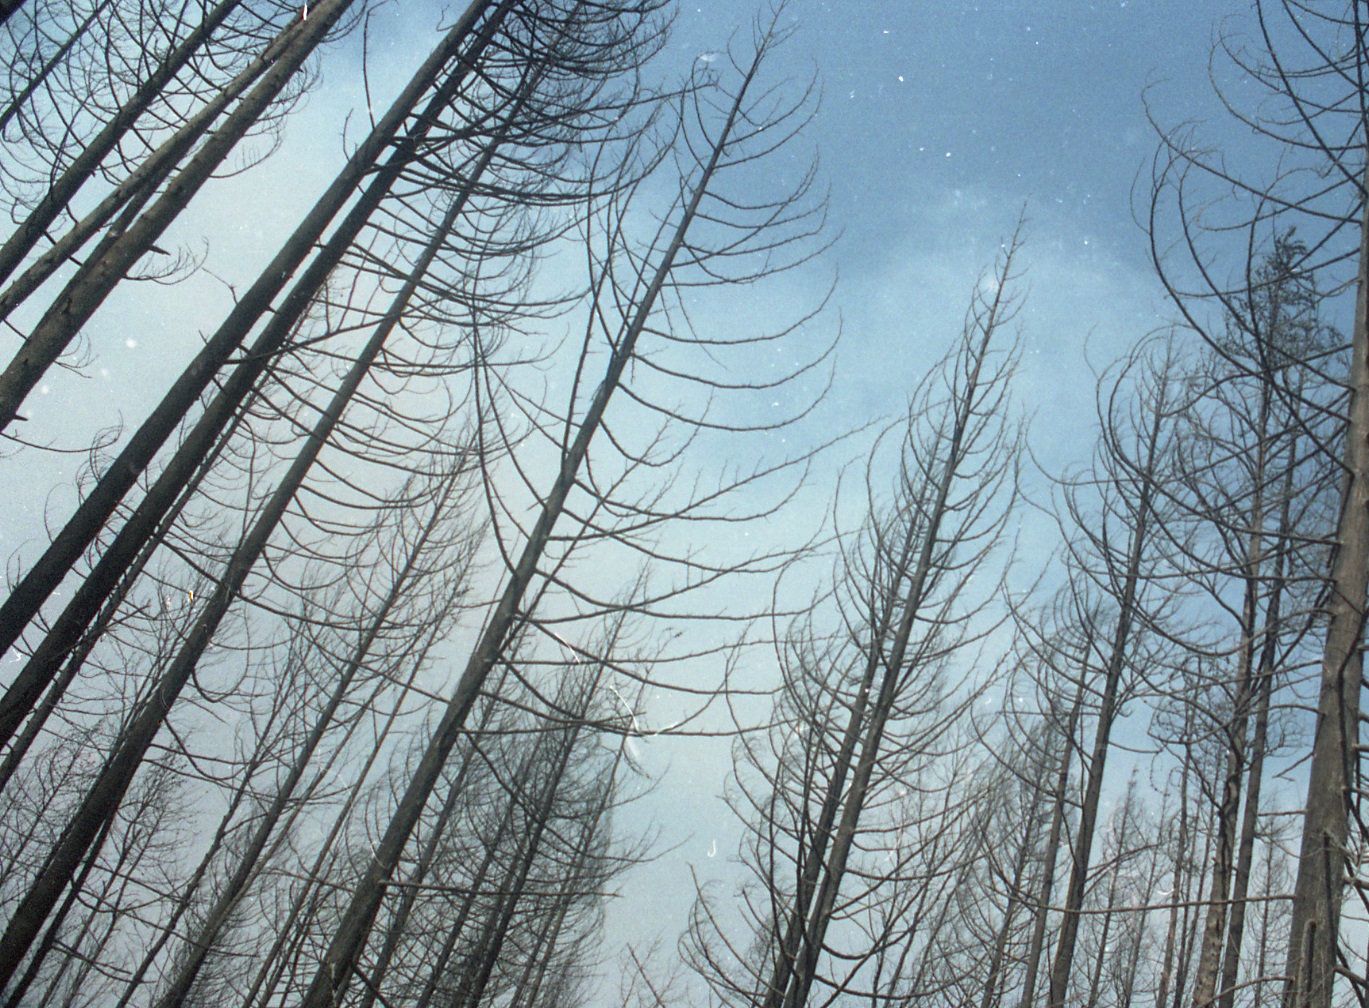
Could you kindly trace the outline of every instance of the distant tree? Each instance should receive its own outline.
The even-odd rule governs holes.
[[[1100,437],[1092,469],[1061,480],[1061,521],[1066,543],[1064,563],[1067,582],[1056,625],[1037,629],[1038,651],[1065,680],[1073,680],[1086,697],[1084,713],[1092,722],[1092,740],[1081,744],[1083,791],[1070,847],[1070,863],[1055,952],[1051,961],[1048,1001],[1050,1008],[1063,1008],[1075,973],[1074,960],[1093,860],[1093,844],[1115,728],[1127,699],[1146,687],[1140,675],[1166,667],[1165,644],[1151,629],[1163,624],[1176,605],[1172,587],[1160,588],[1160,581],[1172,568],[1165,522],[1169,511],[1160,488],[1171,474],[1175,418],[1188,402],[1176,369],[1174,344],[1162,341],[1141,346],[1099,382]]]
[[[1016,601],[1011,610],[1017,633],[1005,668],[1011,670],[1002,688],[1002,707],[977,728],[981,743],[1004,775],[1005,792],[999,800],[1008,804],[1003,828],[1012,838],[990,841],[1010,847],[1020,842],[1019,858],[1027,858],[1016,884],[1007,891],[1008,900],[1021,902],[1026,932],[1016,956],[1021,978],[1009,986],[1006,977],[1000,996],[1025,1008],[1035,1001],[1052,931],[1062,859],[1078,803],[1076,793],[1080,736],[1086,713],[1087,679],[1068,659],[1071,630],[1069,588],[1057,591],[1037,612]]]
[[[1013,349],[999,345],[1016,309],[1010,294],[1018,245],[1015,236],[976,291],[959,341],[913,393],[906,420],[890,429],[896,444],[891,494],[881,493],[883,452],[877,447],[867,466],[867,519],[841,546],[831,604],[793,628],[783,653],[783,680],[770,733],[738,742],[736,811],[751,832],[742,852],[756,883],[747,900],[752,936],[743,955],[727,954],[738,944],[719,937],[708,895],[701,893],[687,937],[689,958],[723,1002],[794,1008],[807,1004],[814,985],[846,992],[872,956],[910,926],[903,911],[886,915],[870,946],[836,952],[833,939],[869,898],[901,900],[895,879],[912,886],[929,847],[955,829],[948,821],[928,827],[933,840],[913,839],[920,826],[900,826],[906,794],[915,779],[920,795],[941,794],[937,763],[964,741],[953,725],[974,699],[974,690],[951,690],[943,675],[988,628],[987,606],[998,582],[989,563],[1014,495],[1015,439],[1006,410]],[[820,973],[827,956],[846,977]],[[856,891],[841,893],[850,874]]]

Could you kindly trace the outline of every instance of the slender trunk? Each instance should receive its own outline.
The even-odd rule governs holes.
[[[0,654],[11,647],[112,515],[122,499],[258,320],[269,311],[271,318],[242,361],[233,370],[147,494],[74,593],[72,598],[0,700],[0,743],[12,737],[129,564],[155,531],[203,458],[209,454],[336,265],[409,162],[440,108],[451,100],[479,52],[471,52],[432,99],[409,133],[397,141],[396,132],[472,34],[477,17],[494,0],[476,0],[357,151],[337,179],[122,451],[38,561],[0,607]],[[281,305],[272,310],[271,301],[314,248],[316,240],[389,145],[395,146],[385,165]],[[476,38],[479,50],[488,42],[493,24]],[[504,0],[495,21],[511,8],[514,0]]]
[[[1135,783],[1133,779],[1122,807],[1121,821],[1116,832],[1117,842],[1117,855],[1109,881],[1108,892],[1095,966],[1091,977],[1089,994],[1083,1008],[1097,1008],[1104,969],[1109,959],[1108,943],[1110,939],[1117,904],[1121,870],[1125,859],[1125,849],[1132,819]]]
[[[1246,904],[1259,822],[1263,767],[1268,745],[1268,731],[1277,652],[1287,554],[1294,544],[1284,537],[1276,554],[1274,570],[1265,609],[1264,630],[1255,700],[1254,727],[1237,861],[1232,892],[1232,904],[1217,1008],[1234,1008],[1235,990],[1239,972],[1247,908]],[[1284,482],[1280,521],[1281,532],[1289,529],[1296,441],[1289,450],[1290,460]]]
[[[1272,902],[1266,898],[1261,905],[1261,931],[1256,964],[1256,975],[1253,1008],[1265,1008],[1264,996],[1269,974],[1270,936],[1273,923]],[[1266,896],[1272,887],[1271,882],[1275,851],[1278,844],[1270,843],[1266,845],[1265,873],[1266,881]]]
[[[385,940],[370,973],[370,979],[360,1000],[359,1008],[372,1008],[378,998],[379,991],[402,940],[423,884],[428,877],[448,825],[463,799],[470,772],[478,760],[473,751],[467,756],[449,787],[446,799],[429,832],[429,836],[418,858],[414,872],[401,893],[398,904],[387,925]],[[470,733],[472,738],[479,737],[488,727],[496,709],[492,702],[485,705],[480,722]],[[506,667],[499,681],[490,692],[493,697],[500,695],[508,674]]]
[[[1122,985],[1115,1008],[1131,1008],[1134,1002],[1136,985],[1140,972],[1140,964],[1147,934],[1146,927],[1151,909],[1149,905],[1143,905],[1139,912],[1133,919],[1131,946],[1127,962],[1120,979]],[[1158,888],[1160,869],[1160,859],[1153,858],[1145,883],[1145,892],[1155,892]]]
[[[1181,931],[1178,963],[1172,1000],[1173,1008],[1182,1008],[1186,995],[1189,973],[1192,967],[1193,953],[1197,945],[1200,916],[1195,906],[1184,907],[1183,927]],[[1196,862],[1202,866],[1190,892],[1184,895],[1190,900],[1200,898],[1207,884],[1207,872],[1211,862],[1212,832],[1210,828],[1204,831],[1204,846]]]
[[[220,0],[193,31],[164,58],[66,168],[53,180],[41,198],[0,247],[0,283],[8,279],[43,238],[85,184],[97,174],[102,163],[168,85],[208,41],[227,16],[240,6],[243,0]],[[96,230],[114,216],[129,196],[145,188],[148,177],[163,177],[232,101],[264,71],[280,48],[279,39],[241,75],[222,89],[169,140],[152,153],[99,204],[99,208],[55,243],[25,274],[24,278],[0,293],[0,319],[4,318],[73,255]],[[282,30],[282,40],[299,33],[294,25]],[[22,93],[6,111],[7,116],[28,96]],[[6,119],[0,116],[0,130]]]
[[[1226,772],[1217,816],[1218,844],[1213,871],[1206,920],[1194,990],[1194,1008],[1206,1008],[1217,995],[1235,865],[1242,784],[1247,770],[1247,740],[1257,673],[1256,639],[1261,608],[1264,556],[1265,495],[1269,457],[1271,389],[1269,380],[1261,381],[1254,430],[1257,441],[1252,465],[1253,491],[1250,507],[1244,518],[1251,532],[1241,561],[1244,581],[1240,631],[1239,679],[1228,730]],[[1277,317],[1270,326],[1277,327]]]
[[[1061,835],[1065,824],[1075,734],[1081,710],[1084,690],[1081,683],[1077,687],[1062,736],[1062,746],[1055,787],[1050,826],[1044,852],[1044,862],[1035,905],[1033,909],[1034,922],[1027,955],[1020,1008],[1032,1008],[1036,992],[1037,978],[1044,949]]]
[[[1110,938],[1113,918],[1117,902],[1117,879],[1115,873],[1109,884],[1108,898],[1104,913],[1099,947],[1091,977],[1089,993],[1083,1004],[1083,1008],[1097,1008],[1104,969],[1108,960],[1108,942]]]
[[[938,469],[934,496],[923,522],[908,522],[908,536],[918,535],[915,563],[911,571],[900,570],[896,576],[909,584],[893,640],[872,639],[870,661],[882,665],[884,673],[878,698],[873,704],[849,790],[844,797],[842,815],[809,920],[803,950],[798,959],[790,988],[784,992],[783,1008],[801,1008],[806,1004],[816,973],[827,930],[855,839],[888,721],[907,670],[903,667],[915,622],[921,612],[950,495],[964,461],[965,442],[982,368],[1004,295],[1000,287],[983,328],[983,334],[966,367],[944,461]]]
[[[415,1008],[429,1008],[445,973],[458,942],[463,936],[470,918],[480,898],[484,884],[494,864],[501,844],[513,820],[512,815],[504,815],[501,819],[494,837],[489,841],[479,866],[469,883],[467,896],[455,918],[446,930],[442,947],[437,957],[432,962],[422,991],[415,1002]],[[455,1003],[457,996],[454,992],[451,1001]]]
[[[1011,879],[1006,886],[1008,899],[993,948],[980,1002],[980,1008],[994,1008],[1001,1003],[1001,991],[1007,948],[1017,910],[1022,903],[1023,881],[1039,822],[1039,816],[1034,802],[1014,860]]]
[[[807,937],[808,918],[825,865],[828,844],[832,835],[864,722],[868,698],[872,692],[877,665],[871,661],[866,664],[842,738],[842,742],[823,796],[823,802],[803,866],[781,943],[775,952],[770,979],[766,988],[765,1008],[780,1008]]]
[[[1284,1008],[1328,1008],[1332,1005],[1345,874],[1348,827],[1348,794],[1359,737],[1359,713],[1362,672],[1361,646],[1369,571],[1369,206],[1367,202],[1362,213],[1354,325],[1351,343],[1350,398],[1345,440],[1345,480],[1335,540],[1336,549],[1325,606],[1329,621],[1324,652],[1297,875],[1294,890]],[[1369,163],[1362,181],[1362,191],[1369,191]]]
[[[1056,952],[1050,973],[1049,1008],[1063,1008],[1070,978],[1086,888],[1092,845],[1116,706],[1123,659],[1122,649],[1125,645],[1125,636],[1119,630],[1103,692],[1088,769],[1084,799],[1081,808],[1079,827],[1071,851],[1071,872],[1067,888]]]
[[[301,1008],[328,1008],[343,998],[386,888],[470,710],[493,667],[502,659],[513,632],[523,619],[522,602],[586,458],[590,444],[602,424],[605,412],[665,287],[713,177],[718,170],[741,112],[741,104],[758,68],[754,64],[748,72],[662,256],[613,347],[605,373],[570,444],[564,448],[557,477],[545,496],[537,519],[471,655],[409,785],[383,835],[301,1003]]]
[[[577,721],[566,729],[554,761],[540,783],[541,792],[537,806],[532,812],[532,829],[521,848],[516,862],[501,884],[497,915],[486,919],[484,932],[475,947],[479,957],[467,966],[465,982],[461,983],[452,1002],[453,1008],[475,1008],[481,1003],[508,937],[513,918],[526,892],[528,878],[542,851],[543,837],[551,822],[555,803],[584,723],[584,717],[603,672],[601,665],[584,694]],[[474,966],[474,976],[470,975],[470,966]]]
[[[1177,941],[1181,916],[1186,911],[1181,909],[1185,883],[1185,868],[1189,853],[1188,829],[1189,825],[1188,790],[1192,762],[1189,751],[1185,750],[1181,774],[1179,800],[1179,819],[1174,848],[1174,867],[1170,899],[1172,904],[1162,957],[1161,972],[1155,1002],[1156,1008],[1167,1008],[1170,985],[1174,975]],[[1186,710],[1185,736],[1195,714],[1189,706]]]
[[[397,703],[381,723],[366,760],[352,775],[352,784],[317,852],[288,912],[275,928],[275,937],[241,1002],[244,1008],[261,1008],[270,1003],[287,964],[283,953],[291,936],[307,944],[307,904],[313,894],[333,876],[327,869],[337,843],[349,821],[353,810],[364,795],[372,770],[384,752],[388,738],[401,716],[401,705]],[[413,688],[429,652],[439,636],[435,626],[416,647],[409,663],[409,675],[402,681],[394,677],[394,687],[401,697]]]
[[[1155,466],[1157,461],[1164,412],[1156,403],[1146,451],[1148,456],[1141,476],[1142,484],[1123,577],[1116,630],[1110,649],[1081,810],[1079,827],[1071,851],[1071,872],[1066,894],[1056,954],[1050,973],[1049,1008],[1063,1008],[1067,993],[1087,881],[1094,833],[1122,676],[1134,618],[1144,550],[1147,541]]]
[[[17,961],[0,985],[0,990],[8,990],[9,994],[4,1008],[20,1008],[28,989],[37,977],[48,954],[57,943],[59,935],[68,916],[97,861],[100,853],[114,825],[115,816],[112,810],[97,825],[93,842],[79,870],[76,881],[50,922],[46,931],[28,962],[25,970],[11,988],[9,983],[21,962]]]
[[[1273,673],[1272,669],[1264,672],[1257,696],[1255,724],[1237,864],[1232,893],[1232,905],[1217,1008],[1233,1008],[1243,945],[1248,893],[1260,812],[1260,795],[1271,702],[1271,681]]]
[[[259,746],[254,760],[244,768],[214,834],[191,876],[183,887],[172,912],[161,927],[161,933],[146,949],[137,967],[125,982],[125,990],[113,1008],[126,1008],[139,991],[146,977],[167,944],[175,934],[182,918],[192,910],[194,897],[213,867],[215,860],[235,825],[238,810],[252,789],[257,770],[267,754],[264,747]],[[267,726],[268,732],[274,721],[274,717]]]
[[[1238,836],[1241,789],[1246,769],[1246,739],[1252,685],[1244,676],[1238,692],[1233,722],[1229,727],[1228,747],[1221,797],[1215,810],[1216,848],[1212,866],[1204,926],[1194,984],[1193,1001],[1195,1008],[1207,1008],[1216,997],[1219,967],[1221,963]]]
[[[97,893],[81,886],[86,911],[79,928],[74,932],[63,930],[61,942],[63,952],[58,967],[46,977],[46,988],[38,1003],[38,1008],[51,1004],[65,977],[70,976],[64,985],[69,989],[63,1004],[70,1007],[84,987],[129,909],[127,897],[144,852],[140,847],[137,826],[142,815],[149,814],[155,818],[150,825],[152,832],[157,828],[156,809],[144,803],[126,823],[116,856],[111,863],[101,865],[104,882]],[[10,999],[11,1008],[17,1008],[22,1003],[17,993]],[[104,926],[96,931],[99,916],[105,917]]]
[[[586,824],[571,867],[564,884],[564,891],[538,939],[531,955],[527,957],[523,976],[515,991],[512,1008],[531,1008],[541,1003],[540,997],[546,976],[560,946],[566,919],[575,899],[582,894],[583,889],[600,877],[593,864],[592,846],[601,835],[609,810],[613,803],[618,775],[626,756],[627,745],[632,736],[624,731],[613,762],[605,777],[598,799]]]

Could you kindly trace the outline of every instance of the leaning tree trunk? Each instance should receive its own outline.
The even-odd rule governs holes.
[[[1013,863],[1011,879],[1004,879],[1007,902],[995,940],[984,982],[979,1008],[996,1008],[1001,1003],[1008,947],[1018,909],[1023,903],[1024,880],[1040,818],[1034,801],[1022,836],[1018,838],[1019,844]]]
[[[0,988],[5,985],[65,887],[102,823],[118,806],[145,755],[246,580],[350,402],[406,310],[428,268],[466,204],[470,186],[456,196],[417,264],[337,389],[284,476],[228,562],[179,652],[162,674],[151,695],[116,744],[115,751],[72,818],[46,864],[16,908],[0,940]],[[492,147],[482,155],[481,169],[493,155]],[[189,991],[190,976],[178,997]],[[158,1008],[172,1008],[168,1002]]]
[[[416,861],[415,867],[400,895],[398,904],[387,924],[384,942],[371,969],[369,980],[359,1002],[359,1008],[373,1008],[392,963],[405,936],[408,923],[431,870],[448,826],[466,795],[467,784],[473,768],[480,762],[474,744],[447,788],[447,796],[430,829],[428,838]],[[485,733],[496,710],[496,703],[492,700],[486,703],[480,722],[468,733],[473,741]],[[490,697],[500,697],[509,672],[506,666],[501,677],[489,692]]]
[[[91,652],[114,621],[119,611],[163,541],[164,537],[217,464],[223,451],[246,418],[247,411],[238,414],[230,424],[227,435],[218,442],[200,464],[158,526],[126,566],[93,620],[75,643],[51,681],[46,693],[28,717],[21,732],[12,739],[0,766],[0,796],[4,792],[36,740],[41,736],[47,721],[57,709],[66,691],[79,674]]]
[[[1169,993],[1174,977],[1181,918],[1185,912],[1180,894],[1184,891],[1189,840],[1188,790],[1192,763],[1190,752],[1185,748],[1180,778],[1179,816],[1173,849],[1174,864],[1170,900],[1170,914],[1161,959],[1161,969],[1155,1001],[1156,1008],[1168,1008]],[[1190,737],[1188,729],[1194,716],[1193,708],[1185,707],[1185,737]],[[1024,1001],[1023,1008],[1029,1008]]]
[[[258,320],[269,313],[271,319],[223,384],[131,517],[127,520],[0,699],[0,744],[11,738],[132,561],[160,524],[203,458],[210,453],[265,369],[289,338],[324,283],[419,148],[437,112],[451,100],[478,53],[472,51],[448,77],[407,134],[398,133],[421,99],[470,39],[476,17],[494,0],[476,0],[422,67],[320,200],[142,425],[43,554],[0,607],[0,654],[9,649],[102,529],[119,504],[222,367],[240,346]],[[281,304],[271,304],[298,266],[313,252],[326,227],[351,197],[357,184],[374,172],[366,190]],[[376,161],[390,146],[394,148],[383,167],[375,171]],[[504,0],[495,20],[513,6],[513,0]],[[488,42],[489,29],[476,38],[480,49]]]
[[[109,234],[86,259],[24,341],[18,353],[0,375],[0,431],[12,424],[24,399],[141,257],[145,256],[252,127],[339,20],[353,0],[325,0],[301,30],[290,38],[268,69],[146,211],[125,230]]]
[[[1277,662],[1285,572],[1290,550],[1296,548],[1289,528],[1297,443],[1295,438],[1289,449],[1289,462],[1283,485],[1278,541],[1269,591],[1265,606],[1264,639],[1261,649],[1255,695],[1254,725],[1241,830],[1231,897],[1231,909],[1218,998],[1218,1008],[1234,1008],[1235,997],[1243,943],[1248,893],[1259,821],[1263,768],[1267,747],[1273,683]]]
[[[377,763],[387,752],[387,740],[401,719],[402,706],[396,703],[385,717],[363,763],[351,774],[352,783],[340,805],[308,869],[302,873],[304,881],[290,902],[289,911],[275,924],[275,935],[241,1001],[243,1008],[263,1008],[272,1003],[281,980],[288,967],[287,948],[293,938],[298,944],[306,941],[311,897],[333,877],[329,870],[340,839],[351,820],[353,811],[366,793],[368,780]],[[401,695],[414,688],[431,648],[437,643],[439,634],[435,628],[431,628],[407,658],[410,673],[403,679],[392,675],[396,691]]]

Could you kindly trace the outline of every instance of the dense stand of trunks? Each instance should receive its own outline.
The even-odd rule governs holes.
[[[666,0],[475,0],[448,14],[314,199],[198,337],[189,326],[145,416],[56,415],[40,390],[116,340],[128,298],[189,315],[177,292],[210,265],[182,230],[234,174],[264,179],[301,98],[384,12],[368,0],[0,0],[1,323],[16,337],[0,374],[5,496],[23,497],[25,460],[46,456],[56,432],[90,449],[72,492],[55,496],[45,537],[14,550],[0,629],[0,1001],[25,1006],[576,1006],[605,996],[609,956],[597,945],[608,897],[652,851],[618,812],[643,787],[636,742],[676,731],[735,736],[728,799],[743,833],[735,888],[700,888],[678,949],[689,978],[632,949],[622,989],[645,1007],[701,1001],[770,1008],[859,1003],[1031,1008],[1328,1008],[1340,997],[1369,998],[1365,952],[1344,940],[1369,915],[1360,796],[1360,656],[1369,569],[1369,104],[1369,8],[1256,7],[1264,48],[1228,53],[1287,112],[1246,120],[1291,166],[1283,178],[1251,181],[1177,132],[1161,134],[1148,229],[1176,323],[1100,373],[1091,460],[1045,473],[1028,450],[1014,328],[1031,240],[1025,223],[973,289],[963,331],[870,446],[863,481],[843,473],[822,532],[780,522],[834,439],[812,434],[833,349],[823,298],[745,324],[772,275],[817,264],[828,247],[816,168],[789,159],[815,113],[815,86],[776,73],[798,7],[773,8],[676,83],[666,82]],[[1301,19],[1302,64],[1268,24],[1289,11]],[[770,668],[762,717],[732,676]],[[1305,763],[1305,801],[1284,782]],[[809,602],[780,604],[798,580]]]

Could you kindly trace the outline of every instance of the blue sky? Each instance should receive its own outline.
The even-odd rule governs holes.
[[[1243,2],[1030,0],[948,4],[917,0],[792,0],[783,16],[798,23],[783,68],[800,83],[816,72],[824,98],[790,165],[780,161],[773,170],[801,170],[807,151],[817,150],[840,242],[817,268],[774,286],[769,296],[801,302],[835,272],[841,279],[833,304],[845,331],[828,415],[838,425],[901,411],[907,391],[956,336],[971,290],[1025,211],[1023,356],[1015,398],[1033,418],[1033,442],[1039,456],[1054,466],[1087,459],[1094,400],[1089,357],[1098,369],[1172,317],[1151,270],[1146,239],[1133,217],[1133,198],[1143,198],[1156,141],[1141,96],[1148,87],[1157,116],[1166,123],[1219,118],[1208,79],[1210,49],[1222,23],[1239,33],[1246,13]],[[174,312],[149,317],[135,300],[112,300],[99,326],[121,329],[118,339],[97,337],[89,379],[57,378],[52,391],[79,409],[140,420],[186,347],[186,321],[207,327],[228,308],[230,284],[241,287],[338,168],[346,115],[363,100],[356,40],[330,54],[321,84],[289,127],[282,150],[264,170],[219,185],[213,200],[198,202],[177,229],[176,240],[195,246],[199,235],[213,235],[206,261],[213,272],[189,280]],[[640,811],[659,820],[667,855],[624,885],[630,896],[611,908],[609,948],[627,936],[642,944],[655,932],[672,948],[690,901],[691,875],[726,878],[738,831],[716,799],[728,767],[727,742],[652,745],[648,764],[672,769]],[[377,9],[370,52],[375,101],[381,107],[427,48],[438,5],[400,1]],[[733,32],[746,31],[758,5],[751,0],[698,0],[682,5],[665,62],[681,70],[725,47]],[[10,548],[36,537],[43,502],[36,498],[5,518]],[[45,469],[71,466],[70,459],[48,458],[28,475],[35,487],[60,482]],[[1211,132],[1239,160],[1241,137],[1223,124]],[[1240,81],[1219,62],[1212,70],[1220,84],[1239,89]],[[347,129],[353,139],[364,130],[364,112]]]

